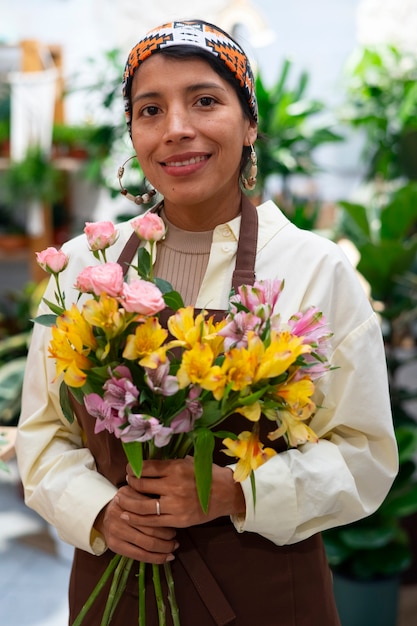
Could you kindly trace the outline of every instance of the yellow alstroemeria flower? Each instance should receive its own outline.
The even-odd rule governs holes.
[[[210,390],[218,385],[218,379],[221,375],[221,371],[219,366],[213,365],[214,357],[213,351],[208,344],[200,343],[196,343],[191,349],[184,352],[181,363],[177,373],[177,377],[180,388],[184,388],[190,384],[199,384],[202,388]]]
[[[52,338],[48,347],[50,357],[55,358],[56,362],[56,371],[57,377],[64,372],[64,382],[71,387],[82,387],[87,377],[85,371],[91,368],[93,364],[84,353],[84,350],[78,351],[69,339],[67,333],[56,326],[51,328],[52,334]]]
[[[295,361],[301,355],[311,351],[311,347],[302,343],[303,338],[293,335],[288,331],[278,332],[272,330],[270,345],[266,348],[264,348],[261,340],[251,333],[248,339],[248,350],[254,349],[259,358],[259,362],[255,376],[255,381],[277,377],[286,371]]]
[[[83,307],[83,315],[85,319],[90,325],[102,329],[107,339],[110,339],[122,333],[126,326],[126,323],[133,319],[133,315],[127,319],[126,314],[116,299],[103,293],[100,297],[98,301],[91,299],[86,302]]]
[[[276,392],[277,397],[284,400],[291,413],[300,418],[303,419],[310,417],[315,410],[315,403],[310,399],[315,389],[314,383],[307,377],[296,381],[292,380],[288,381],[284,384],[279,386]]]
[[[179,310],[168,319],[168,329],[171,335],[181,342],[182,345],[190,348],[200,341],[202,333],[202,326],[204,322],[204,317],[201,313],[194,317],[194,308],[191,306],[178,309]]]
[[[224,337],[218,334],[221,329],[227,324],[226,320],[224,319],[218,322],[214,322],[214,316],[210,316],[204,323],[204,330],[202,338],[202,341],[209,344],[212,350],[215,357],[222,353],[224,349]]]
[[[281,422],[281,426],[277,429],[268,433],[268,437],[272,442],[285,434],[291,447],[296,447],[309,441],[313,443],[318,443],[318,438],[315,432],[305,423],[298,417],[286,410],[279,410],[278,417]]]
[[[212,378],[212,385],[210,389],[217,400],[221,400],[227,385],[234,391],[241,391],[246,389],[253,382],[254,376],[254,372],[253,363],[249,353],[245,348],[234,348],[226,353],[220,369],[219,374],[216,378]],[[249,407],[245,407],[246,408],[241,411],[243,415]]]
[[[81,354],[85,349],[94,350],[97,346],[97,342],[93,332],[92,326],[89,324],[75,304],[73,304],[70,310],[64,311],[64,313],[57,318],[56,323],[61,332],[65,333],[69,341],[74,347],[77,352]]]
[[[156,317],[150,317],[136,327],[135,334],[128,335],[122,356],[128,360],[138,360],[141,365],[147,367],[155,368],[161,363],[166,361],[166,348],[161,347],[168,336],[167,330],[163,329]]]
[[[267,461],[278,452],[271,448],[264,448],[264,446],[260,441],[256,432],[243,431],[239,435],[237,440],[229,438],[224,439],[223,442],[227,449],[223,450],[227,455],[239,458],[234,473],[234,479],[238,482],[243,482],[250,475],[252,471],[256,469]]]
[[[220,329],[226,324],[225,320],[218,322],[214,322],[213,316],[205,320],[204,311],[195,315],[195,310],[191,305],[180,309],[168,319],[168,327],[170,334],[178,340],[177,345],[182,345],[183,347],[192,348],[195,344],[204,342],[209,344],[215,356],[221,353],[224,345],[224,338],[217,334]]]
[[[255,422],[259,421],[262,413],[260,403],[257,401],[250,405],[245,405],[241,407],[237,408],[235,412],[241,414],[250,421]]]

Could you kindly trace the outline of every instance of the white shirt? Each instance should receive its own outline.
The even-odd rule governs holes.
[[[391,415],[385,356],[380,326],[354,270],[338,246],[324,237],[296,228],[271,201],[258,207],[259,226],[256,274],[258,279],[285,279],[285,287],[276,306],[284,320],[296,312],[315,305],[323,312],[333,333],[331,362],[337,369],[328,373],[317,382],[314,399],[318,409],[310,424],[320,439],[318,444],[306,444],[273,457],[255,471],[257,498],[254,510],[249,478],[242,484],[247,506],[245,519],[232,519],[237,530],[256,532],[279,545],[294,543],[325,529],[354,521],[375,511],[385,498],[398,469],[397,451]],[[46,355],[51,329],[35,325],[29,353],[23,392],[22,409],[16,444],[20,473],[25,488],[26,502],[56,528],[64,541],[90,552],[103,552],[103,543],[95,539],[93,524],[99,512],[114,496],[116,488],[96,471],[94,459],[88,449],[84,448],[82,433],[76,421],[70,425],[61,412],[58,393],[59,382],[51,383],[55,376],[55,363]],[[197,308],[226,309],[235,261],[241,216],[215,228],[209,262],[196,303]],[[77,294],[73,286],[77,275],[84,266],[96,264],[83,234],[64,245],[64,250],[70,257],[69,265],[61,275],[61,287],[65,291],[67,308]],[[127,223],[119,226],[120,236],[115,245],[108,250],[108,261],[116,261],[133,229]],[[51,280],[45,296],[52,301],[55,285]],[[40,312],[50,312],[43,303]]]

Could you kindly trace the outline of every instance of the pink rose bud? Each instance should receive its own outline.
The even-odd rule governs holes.
[[[124,283],[122,296],[120,301],[123,307],[127,312],[145,315],[153,315],[165,308],[165,303],[161,292],[158,287],[154,284],[145,280],[136,279],[128,283]]]
[[[121,267],[118,263],[105,263],[95,266],[90,266],[83,269],[78,276],[74,287],[83,293],[91,293],[99,297],[103,292],[112,297],[117,297],[122,294],[124,282],[123,271]]]
[[[85,224],[84,233],[86,234],[89,246],[92,251],[104,250],[112,245],[116,240],[118,236],[118,232],[112,222],[108,221],[104,221],[100,222],[86,222]]]
[[[162,239],[166,233],[166,227],[162,219],[155,213],[149,212],[141,216],[134,218],[131,222],[132,227],[140,239],[153,243]]]
[[[68,264],[69,258],[62,250],[58,250],[53,247],[49,247],[41,252],[37,252],[36,255],[37,262],[42,269],[47,272],[51,274],[58,274],[64,270]]]

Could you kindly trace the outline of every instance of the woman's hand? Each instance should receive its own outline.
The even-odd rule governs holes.
[[[178,547],[178,543],[175,539],[176,532],[174,528],[170,528],[163,524],[155,524],[156,512],[155,499],[137,492],[129,486],[123,486],[117,493],[113,499],[100,513],[95,522],[94,527],[103,535],[108,546],[114,552],[140,561],[158,564],[166,563],[174,558],[173,552]]]
[[[152,460],[144,462],[141,477],[137,479],[129,465],[127,469],[127,478],[129,486],[137,493],[143,496],[155,496],[143,502],[143,510],[145,514],[146,523],[151,523],[158,527],[184,528],[206,522],[222,516],[226,516],[234,514],[245,514],[245,500],[240,484],[234,481],[232,471],[228,468],[213,464],[212,484],[208,512],[204,514],[199,501],[196,486],[194,468],[194,460],[191,456],[184,459],[166,460]],[[130,492],[120,497],[119,506],[128,514],[131,524],[138,527],[144,524],[144,517],[137,514]],[[158,506],[155,497],[159,498]]]

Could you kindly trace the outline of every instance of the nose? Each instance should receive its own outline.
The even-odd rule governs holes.
[[[166,114],[165,122],[164,137],[165,141],[176,141],[187,138],[191,138],[196,134],[191,120],[191,116],[188,110],[185,107],[176,105],[169,108]]]

